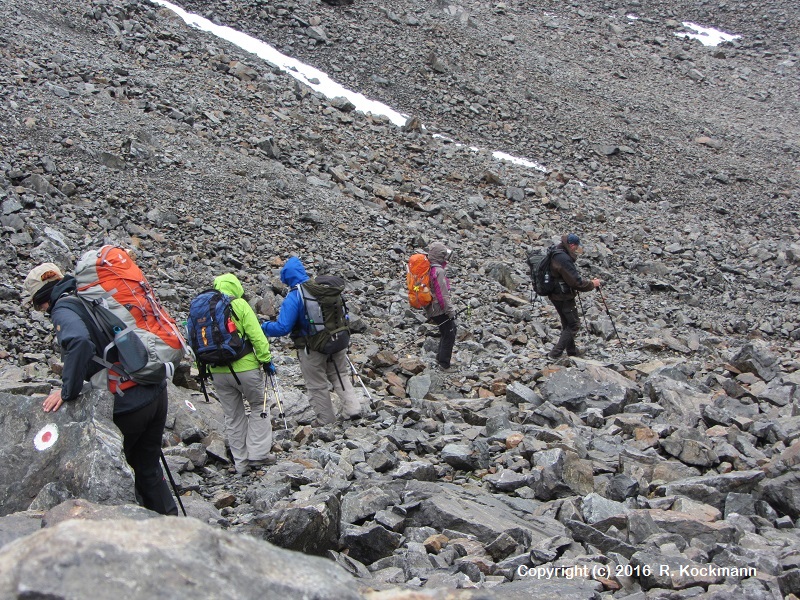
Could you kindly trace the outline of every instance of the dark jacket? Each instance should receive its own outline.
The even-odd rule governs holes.
[[[575,265],[576,256],[571,253],[568,244],[563,241],[556,246],[556,250],[551,260],[550,268],[551,274],[555,277],[556,285],[556,291],[551,294],[550,299],[558,301],[562,301],[574,299],[577,292],[586,292],[594,289],[593,281],[582,278]]]
[[[61,397],[64,402],[74,401],[81,393],[84,383],[104,367],[92,360],[93,356],[98,355],[108,342],[108,338],[95,326],[85,307],[75,295],[76,285],[74,277],[66,275],[51,291],[49,312],[61,350],[63,364]],[[159,385],[137,385],[126,390],[123,395],[115,394],[113,414],[118,415],[129,413],[148,405],[157,399],[167,383],[166,379]],[[108,357],[113,363],[117,358],[112,349]]]

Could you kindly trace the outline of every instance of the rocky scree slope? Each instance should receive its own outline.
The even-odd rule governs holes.
[[[489,489],[529,518],[531,511],[557,519],[532,560],[585,555],[589,544],[605,553],[634,554],[616,542],[632,540],[640,551],[646,539],[629,533],[638,526],[622,520],[603,521],[607,539],[570,521],[598,523],[600,499],[627,501],[626,509],[662,511],[689,500],[713,504],[723,517],[730,493],[747,495],[753,502],[750,523],[723,523],[727,536],[773,536],[770,588],[794,563],[782,550],[791,546],[796,496],[779,499],[782,486],[790,486],[795,445],[798,283],[794,98],[778,83],[796,76],[796,54],[759,56],[773,71],[776,96],[762,100],[784,120],[768,124],[743,100],[738,126],[753,134],[752,161],[736,160],[735,140],[746,135],[717,134],[699,123],[730,124],[718,117],[718,99],[693,94],[694,126],[674,130],[664,125],[661,99],[647,111],[661,142],[640,153],[602,106],[580,105],[580,120],[554,107],[545,110],[552,125],[536,141],[546,173],[497,162],[411,127],[402,132],[382,119],[349,111],[347,103],[324,100],[271,67],[218,40],[184,26],[170,12],[147,3],[47,3],[13,1],[2,3],[0,120],[3,285],[0,285],[1,353],[6,378],[42,380],[52,377],[52,332],[45,317],[19,307],[21,277],[38,261],[72,265],[80,252],[107,240],[135,248],[161,297],[180,320],[193,294],[209,285],[214,274],[231,269],[241,277],[259,311],[265,317],[275,315],[278,270],[284,258],[296,251],[314,272],[335,271],[348,278],[355,334],[354,355],[380,404],[362,430],[281,434],[280,447],[336,472],[332,482],[314,471],[294,475],[288,502],[302,500],[308,491],[294,489],[324,480],[320,494],[363,475],[367,482],[391,471],[398,496],[380,500],[393,514],[430,499],[426,514],[404,524],[459,532],[470,514],[442,519],[437,491],[416,482],[444,478],[463,490],[489,474],[479,496]],[[581,335],[602,367],[578,362],[552,367],[544,357],[555,316],[543,305],[530,303],[523,259],[525,245],[544,245],[566,229],[578,229],[588,245],[580,267],[609,283],[604,290],[624,346],[618,341],[596,294],[583,298],[591,333]],[[457,250],[452,269],[456,295],[471,306],[456,353],[462,371],[443,380],[425,370],[432,342],[418,316],[406,309],[400,276],[405,258],[416,245],[441,238]],[[212,499],[221,489],[234,488],[226,525],[253,532],[254,514],[267,511],[261,535],[274,539],[275,499],[198,458],[185,485]],[[468,129],[458,99],[443,116],[406,105],[398,95],[397,107],[422,116],[425,124],[491,150],[506,127]],[[322,26],[366,18],[365,33],[390,16],[365,2],[358,12],[336,11],[322,4],[261,5],[274,22],[299,11],[318,10]],[[475,46],[509,10],[464,18],[455,4],[405,9],[444,26],[467,27]],[[381,514],[382,531],[373,526],[347,535],[345,548],[404,545],[406,562],[430,532],[409,530],[405,539],[387,534],[399,521]],[[635,41],[617,40],[597,9],[553,10],[565,22],[579,17],[585,39],[594,39],[620,62]],[[515,566],[458,567],[474,584],[505,579]],[[728,49],[734,70],[750,68],[766,80],[766,65],[754,70],[760,48]],[[696,177],[696,169],[726,165],[758,170],[758,177]],[[706,497],[716,479],[657,489],[686,477],[730,475],[722,497]],[[650,540],[661,554],[672,543],[701,563],[723,552],[716,546],[688,554],[677,538]],[[281,343],[275,344],[286,383],[300,388],[296,366]],[[460,541],[437,566],[448,571],[458,555],[474,557],[483,551]],[[716,65],[701,47],[672,39],[669,27],[656,48],[686,48]],[[442,96],[453,81],[420,67],[431,91]],[[387,462],[366,468],[358,453],[340,461],[344,449],[375,453]],[[381,577],[411,581],[420,576],[408,562]],[[492,564],[517,554],[514,543],[494,547]],[[746,347],[744,337],[761,338],[773,347],[769,352]],[[758,474],[737,475],[772,464],[770,488]],[[540,49],[545,61],[584,53]],[[171,440],[178,454],[195,441],[177,434]],[[349,525],[363,525],[373,514],[348,514]],[[299,395],[292,425],[306,421]],[[514,106],[501,89],[489,101]],[[597,133],[572,135],[572,128],[598,126]],[[669,381],[653,378],[655,367],[667,368]],[[695,536],[701,506],[686,527]],[[675,57],[664,63],[676,69],[688,59]],[[371,565],[380,559],[364,550],[361,559]],[[528,152],[534,143],[500,148]],[[512,433],[529,438],[518,451]],[[406,34],[433,29],[408,24]],[[632,83],[618,74],[607,85]],[[333,49],[316,43],[302,52]],[[507,128],[518,133],[537,130],[526,126]],[[517,41],[504,61],[520,53]]]

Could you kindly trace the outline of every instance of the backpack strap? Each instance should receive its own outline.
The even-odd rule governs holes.
[[[342,378],[341,374],[336,363],[333,359],[333,355],[329,355],[327,361],[328,362],[332,363],[336,372],[341,388],[344,390],[345,387]]]
[[[311,337],[310,330],[310,317],[308,312],[307,299],[304,287],[300,282],[295,287],[299,294],[302,300],[305,317],[305,327],[301,327],[297,337],[303,337],[305,341],[305,352],[309,354],[309,338]]]
[[[92,340],[96,347],[96,351],[102,349],[102,357],[96,353],[92,356],[92,360],[108,370],[108,379],[117,382],[117,395],[124,395],[119,385],[133,379],[119,363],[113,363],[107,359],[108,353],[115,345],[114,332],[109,331],[100,321],[92,310],[93,304],[76,295],[69,295],[60,299],[64,306],[82,318],[84,315],[88,316],[93,327],[88,327]],[[99,337],[98,332],[110,340],[107,344],[98,343]],[[128,331],[133,328],[129,327],[122,331]],[[83,307],[83,311],[78,307]]]

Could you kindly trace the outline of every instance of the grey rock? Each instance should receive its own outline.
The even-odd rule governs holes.
[[[747,343],[730,359],[730,363],[737,369],[743,372],[753,373],[757,375],[765,381],[770,381],[779,373],[779,364],[776,356],[770,352],[764,345],[752,343]]]
[[[800,517],[800,472],[792,471],[776,477],[766,480],[761,484],[761,498],[766,501],[780,513],[786,514],[794,519]]]
[[[392,505],[401,503],[399,495],[392,490],[381,487],[370,486],[369,488],[359,491],[350,492],[344,495],[342,499],[341,518],[344,523],[355,523],[373,517],[375,513],[384,509]]]
[[[348,550],[348,555],[361,562],[368,564],[372,563],[381,558],[391,555],[399,546],[403,535],[388,530],[379,524],[373,523],[362,526],[354,525],[347,525],[341,533],[340,545]]]
[[[665,410],[663,417],[690,427],[694,427],[700,419],[702,406],[712,404],[711,395],[699,390],[688,382],[674,377],[674,370],[670,368],[662,368],[650,374],[644,383],[644,391],[651,400],[662,406]]]
[[[614,516],[624,514],[628,510],[622,503],[607,499],[595,493],[592,493],[583,498],[582,505],[582,511],[585,521],[590,524],[596,523]]]
[[[616,538],[608,535],[582,522],[573,520],[568,520],[565,524],[570,530],[576,540],[596,547],[603,552],[615,552],[629,558],[637,551],[637,547]]]
[[[518,382],[514,381],[507,386],[506,391],[506,397],[507,401],[514,405],[518,405],[522,403],[530,404],[532,407],[536,407],[542,403],[542,398],[534,391],[530,388]]]
[[[493,488],[503,492],[509,492],[530,484],[532,480],[532,476],[505,469],[498,472],[487,475],[483,479],[492,485]]]
[[[23,588],[26,593],[41,596],[90,597],[97,594],[97,581],[104,581],[103,594],[135,600],[161,596],[174,597],[182,595],[188,585],[201,592],[202,597],[257,597],[281,594],[333,599],[360,598],[355,581],[346,571],[329,561],[284,550],[247,536],[239,536],[210,527],[195,519],[155,518],[143,520],[116,519],[114,527],[109,527],[108,522],[72,519],[39,531],[0,549],[0,596],[12,598]],[[73,558],[56,570],[45,567],[63,558],[67,553]],[[173,569],[164,569],[163,564],[169,564],[183,574],[177,579]],[[117,575],[110,581],[106,576],[110,569]],[[286,579],[286,572],[291,572],[293,577]]]
[[[628,475],[620,474],[612,477],[609,481],[606,488],[606,494],[609,499],[621,502],[630,497],[635,497],[638,493],[640,487],[638,481]]]
[[[29,397],[0,394],[0,403],[16,406],[14,411],[6,412],[0,423],[0,460],[5,465],[0,476],[0,496],[2,503],[0,514],[5,515],[26,509],[47,484],[56,482],[73,497],[85,498],[94,502],[117,504],[134,502],[132,473],[123,456],[121,435],[112,422],[110,395],[100,391],[92,391],[73,402],[67,403],[56,413],[46,413],[42,411],[40,400]],[[58,495],[53,500],[57,502],[64,499]]]
[[[436,470],[434,466],[428,462],[424,461],[412,461],[410,462],[401,462],[398,466],[391,474],[395,479],[410,479],[424,481],[435,481],[437,478]]]
[[[261,524],[264,529],[265,539],[281,547],[313,554],[324,554],[329,550],[338,548],[340,528],[340,501],[336,494],[328,493],[279,509],[267,515]]]
[[[417,525],[427,525],[439,528],[449,528],[473,535],[479,540],[487,544],[496,539],[498,535],[505,532],[522,544],[545,537],[563,535],[564,527],[552,519],[530,516],[525,519],[519,518],[503,504],[487,495],[479,497],[480,502],[472,499],[459,498],[451,492],[444,491],[421,502],[418,511],[410,515],[411,521]]]
[[[578,368],[560,370],[548,377],[541,387],[541,392],[544,399],[557,407],[564,407],[573,412],[580,413],[589,408],[599,408],[605,416],[622,412],[626,405],[635,400],[640,392],[636,384],[611,370],[588,363],[584,363]]]
[[[669,454],[690,465],[704,467],[709,467],[718,463],[719,459],[716,453],[707,441],[702,439],[702,434],[698,434],[696,430],[687,428],[679,428],[666,439],[661,441],[662,448]]]

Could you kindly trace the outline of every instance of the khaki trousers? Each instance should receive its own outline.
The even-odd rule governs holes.
[[[320,352],[297,349],[298,357],[302,374],[306,384],[311,406],[319,423],[323,425],[335,422],[336,418],[330,393],[330,386],[343,402],[345,416],[349,418],[361,415],[361,406],[350,380],[346,349],[329,356]]]

